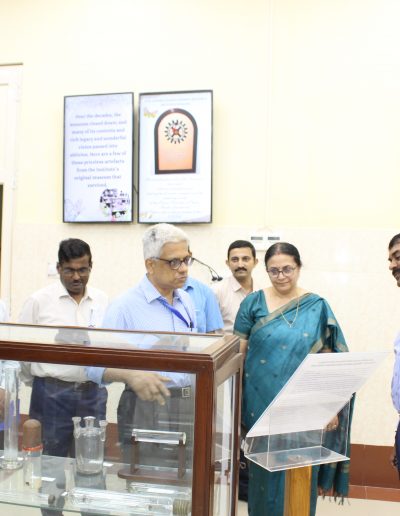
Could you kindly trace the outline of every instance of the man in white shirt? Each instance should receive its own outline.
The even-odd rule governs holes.
[[[262,287],[255,286],[252,276],[252,272],[258,261],[255,248],[250,242],[243,240],[236,240],[229,245],[226,263],[233,275],[224,279],[212,287],[217,297],[224,324],[224,331],[228,333],[232,333],[235,319],[241,303],[246,296],[252,292]],[[247,501],[248,472],[246,460],[241,450],[240,455],[239,486],[239,499]]]
[[[400,333],[396,337],[394,344],[395,360],[391,386],[392,400],[394,407],[399,415],[399,419],[397,426],[394,447],[392,457],[391,457],[393,465],[397,470],[400,478]],[[389,270],[390,270],[398,285],[400,288],[400,234],[396,234],[389,242],[388,251]]]
[[[86,375],[84,367],[71,365],[32,363],[30,367],[30,373],[33,377],[32,391],[29,415],[42,423],[42,432],[45,455],[69,456],[73,442],[73,416],[94,416],[100,419],[105,419],[107,392],[105,388],[89,381]],[[34,293],[26,300],[19,317],[19,322],[24,324],[84,327],[94,327],[100,325],[108,303],[108,299],[105,292],[87,286],[93,264],[89,244],[79,239],[69,239],[61,242],[59,247],[57,269],[60,281],[50,285]],[[55,342],[75,342],[79,344],[85,343],[87,332],[75,329],[60,330],[56,335]]]
[[[241,303],[248,294],[258,289],[254,284],[252,276],[252,272],[258,261],[254,247],[250,242],[243,240],[237,240],[229,245],[226,263],[233,275],[224,279],[212,287],[217,297],[223,319],[225,332],[232,333],[235,319]]]

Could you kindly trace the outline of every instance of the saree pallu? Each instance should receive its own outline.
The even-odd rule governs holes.
[[[293,374],[308,353],[329,352],[344,352],[348,351],[342,332],[327,302],[322,298],[314,294],[306,294],[271,313],[268,312],[263,291],[258,291],[244,300],[235,323],[235,334],[249,339],[244,369],[242,419],[245,429],[250,429]],[[285,472],[270,472],[249,461],[249,484],[248,507],[250,516],[283,516],[284,506]],[[347,495],[348,485],[349,461],[345,461],[313,467],[310,516],[315,514],[318,486],[326,492],[333,488],[333,493],[343,496]],[[244,324],[247,317],[254,321],[249,336],[241,331],[241,320]],[[343,417],[339,416],[339,426],[347,429],[347,413]],[[346,435],[347,445],[349,447],[348,435]]]

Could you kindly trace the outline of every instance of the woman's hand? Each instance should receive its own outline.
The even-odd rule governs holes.
[[[389,458],[391,465],[394,469],[398,470],[398,464],[397,459],[395,446],[394,446]]]
[[[337,429],[339,424],[339,420],[337,414],[327,425],[325,428],[326,431],[333,431]]]

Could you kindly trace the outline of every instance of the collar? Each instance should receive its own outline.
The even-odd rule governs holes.
[[[59,298],[67,297],[72,299],[75,301],[74,299],[69,293],[66,289],[64,285],[63,285],[60,280],[56,286],[56,291]],[[81,301],[85,300],[86,299],[93,299],[93,296],[91,295],[91,291],[90,287],[86,286],[84,296],[83,296]]]
[[[236,292],[240,290],[242,290],[244,293],[244,290],[242,286],[236,279],[233,275],[229,278],[230,280],[231,286],[233,291]],[[253,283],[253,288],[254,286],[254,281]]]
[[[140,284],[140,285],[146,300],[149,304],[153,301],[160,298],[166,299],[162,295],[151,282],[145,274]],[[173,293],[173,299],[177,298],[181,300],[180,289],[176,289]]]
[[[195,287],[194,281],[192,281],[192,278],[188,276],[188,277],[183,287],[181,288],[185,291],[188,292],[189,290],[193,290]]]

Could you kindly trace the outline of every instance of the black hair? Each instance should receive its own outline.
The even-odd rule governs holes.
[[[82,240],[74,238],[70,238],[60,242],[58,253],[58,262],[60,265],[73,259],[81,258],[87,255],[89,258],[89,262],[90,268],[92,265],[92,257],[90,247],[87,243]]]
[[[400,233],[392,237],[392,238],[389,243],[388,249],[390,250],[393,247],[398,243],[400,243]]]
[[[256,251],[254,246],[251,242],[243,240],[236,240],[230,244],[227,255],[228,259],[230,254],[231,250],[239,248],[250,248],[251,250],[252,255],[255,260],[256,256]]]
[[[298,249],[293,245],[289,243],[285,242],[278,242],[269,247],[265,255],[264,262],[266,267],[269,260],[272,256],[280,254],[284,254],[293,257],[294,260],[298,267],[302,266],[300,255]]]

